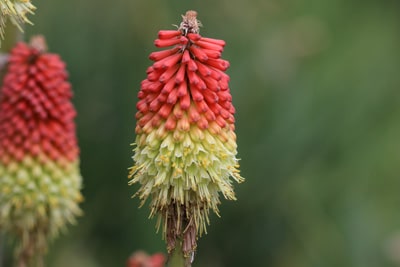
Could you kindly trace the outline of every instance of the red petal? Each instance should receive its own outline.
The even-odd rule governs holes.
[[[181,97],[180,98],[180,106],[182,110],[187,110],[190,106],[190,98],[189,94],[187,94]]]
[[[229,67],[229,62],[225,60],[219,59],[214,59],[210,58],[207,62],[208,65],[223,71],[227,70]]]
[[[212,71],[211,70],[211,69],[202,63],[198,61],[197,60],[196,64],[198,68],[199,73],[204,77],[206,77],[210,76]]]
[[[230,108],[228,109],[231,114],[235,114],[235,109],[233,105],[231,104]]]
[[[174,54],[154,63],[153,66],[156,69],[163,69],[168,68],[174,65],[182,58],[182,54],[180,53],[176,54]]]
[[[203,48],[217,51],[222,52],[223,50],[223,46],[213,43],[204,41],[203,38],[201,40],[195,43],[198,46]]]
[[[193,100],[197,102],[202,101],[204,98],[202,94],[200,93],[199,89],[195,86],[190,86],[190,90],[191,94]]]
[[[216,114],[220,114],[222,107],[217,103],[209,103],[209,108]]]
[[[153,112],[157,112],[160,108],[162,104],[162,103],[159,102],[157,98],[155,99],[151,102],[149,106],[149,110]]]
[[[147,114],[141,118],[138,122],[138,124],[140,127],[144,127],[145,124],[150,121],[153,116],[153,114],[151,113],[149,113]]]
[[[170,114],[172,110],[172,107],[174,107],[170,104],[167,103],[163,105],[158,112],[158,113],[162,118],[166,119]]]
[[[197,123],[198,127],[203,130],[208,128],[208,122],[206,118],[202,117],[201,117],[199,121]]]
[[[207,42],[218,45],[219,46],[220,46],[224,47],[225,45],[225,41],[223,40],[210,38],[204,37],[202,37],[201,41]]]
[[[231,113],[229,117],[227,120],[229,123],[234,124],[235,123],[235,119],[233,115]]]
[[[168,103],[172,105],[176,103],[178,98],[178,89],[173,89],[168,96],[167,100],[167,104]]]
[[[184,81],[179,85],[178,90],[178,96],[181,97],[186,95],[187,93],[187,85],[185,81]]]
[[[161,89],[163,85],[163,84],[157,81],[158,82],[151,82],[147,80],[143,80],[145,81],[142,81],[141,89],[143,92],[152,93],[158,93]]]
[[[195,58],[196,58],[201,61],[207,61],[208,59],[208,57],[206,53],[202,51],[203,50],[199,48],[194,46],[191,46],[189,49],[190,51],[194,57]]]
[[[199,82],[200,78],[195,72],[189,71],[191,72],[188,72],[189,83],[192,84],[197,85]]]
[[[156,99],[162,104],[166,102],[168,95],[166,94],[159,94]]]
[[[197,66],[196,62],[192,59],[191,58],[188,62],[187,69],[188,67],[188,71],[193,72],[197,70]]]
[[[155,127],[159,127],[161,123],[161,116],[159,114],[155,114],[151,120],[151,126]]]
[[[222,108],[221,107],[220,113],[222,117],[226,120],[229,118],[230,118],[230,116],[231,114],[226,110]]]
[[[222,78],[219,82],[219,83],[221,90],[225,90],[229,89],[228,79]]]
[[[157,81],[160,77],[160,76],[162,73],[162,71],[158,70],[154,70],[153,68],[153,71],[149,72],[147,75],[147,80],[152,81],[152,82]]]
[[[164,59],[164,58],[173,54],[174,54],[179,51],[179,49],[178,47],[174,47],[174,48],[167,50],[160,51],[154,52],[153,52],[149,55],[149,59],[153,60],[154,61],[158,61]]]
[[[177,71],[179,67],[179,65],[173,65],[173,66],[169,68],[159,77],[159,81],[162,83],[164,83],[172,77]]]
[[[204,113],[208,111],[209,109],[209,108],[206,102],[204,101],[198,101],[200,102],[195,102],[196,107],[197,109],[200,113]]]
[[[174,79],[170,79],[164,86],[162,90],[162,94],[163,93],[168,95],[172,90],[175,86],[175,81]]]
[[[218,95],[214,92],[210,90],[205,90],[203,94],[204,97],[206,102],[209,103],[216,103],[220,100],[219,99]]]
[[[229,92],[225,90],[226,91],[222,91],[218,92],[218,96],[221,101],[231,101],[231,96]]]
[[[213,90],[211,91],[216,91],[216,92],[220,90],[220,88],[217,80],[213,79],[212,77],[208,77],[203,80],[205,83],[208,89]]]
[[[151,93],[153,94],[148,94],[145,98],[146,102],[149,103],[153,101],[153,100],[157,98],[158,94],[157,94]]]
[[[204,115],[207,120],[210,121],[214,121],[216,118],[215,114],[210,110],[208,110]]]
[[[182,34],[181,31],[177,30],[160,30],[158,33],[158,38],[161,39],[168,39],[179,36]]]
[[[165,39],[157,39],[154,41],[154,45],[157,47],[166,47],[181,44],[186,44],[188,41],[188,39],[182,36],[181,38]]]
[[[190,54],[188,50],[186,50],[183,52],[182,61],[180,62],[185,63],[189,62],[191,58],[190,59]]]
[[[187,36],[188,37],[190,41],[195,42],[199,41],[202,37],[200,34],[192,33],[188,33]]]
[[[174,130],[176,126],[176,121],[173,116],[169,116],[165,124],[165,129],[168,130]]]
[[[147,103],[143,100],[139,100],[136,106],[136,107],[140,112],[145,113],[148,111],[148,107]]]
[[[215,121],[216,121],[218,125],[222,128],[225,128],[226,124],[226,122],[221,116],[217,116]]]
[[[182,83],[184,81],[185,77],[185,65],[181,64],[177,73],[175,77],[175,83],[178,84]]]
[[[219,51],[212,50],[206,49],[202,49],[202,50],[205,54],[207,57],[217,59],[221,57],[221,52]]]

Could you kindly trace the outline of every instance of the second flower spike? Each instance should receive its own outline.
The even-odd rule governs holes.
[[[41,266],[43,256],[47,249],[48,240],[55,236],[70,223],[74,222],[76,216],[82,214],[78,205],[83,199],[80,192],[82,181],[79,169],[79,150],[77,145],[75,124],[74,120],[76,113],[71,101],[72,95],[71,86],[67,80],[68,75],[65,69],[65,64],[58,55],[47,53],[44,39],[40,37],[33,38],[31,44],[19,43],[12,49],[0,94],[0,229],[17,238],[19,245],[17,252],[17,266]]]
[[[234,131],[234,109],[229,87],[229,77],[225,72],[229,66],[229,62],[220,58],[225,44],[223,40],[202,37],[199,33],[200,24],[195,11],[188,11],[177,30],[164,30],[159,32],[155,46],[168,49],[151,53],[149,58],[155,62],[147,71],[147,78],[142,81],[138,96],[135,152],[134,159],[135,163],[130,172],[130,184],[139,183],[141,186],[136,195],[144,202],[150,197],[151,217],[158,216],[157,226],[162,228],[169,251],[181,246],[186,258],[195,251],[197,244],[197,237],[206,231],[206,227],[209,223],[209,211],[212,210],[218,214],[219,198],[221,194],[227,199],[235,199],[232,181],[242,182],[238,167],[236,137]]]

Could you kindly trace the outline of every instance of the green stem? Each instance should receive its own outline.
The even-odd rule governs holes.
[[[169,254],[169,258],[167,263],[167,267],[191,267],[191,262],[190,258],[186,257],[185,256],[182,250],[182,241],[178,239],[176,241],[177,245],[176,246]]]

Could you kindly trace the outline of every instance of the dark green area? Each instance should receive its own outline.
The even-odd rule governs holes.
[[[173,0],[143,1],[115,1],[72,0],[68,1],[34,1],[38,8],[32,19],[36,26],[26,28],[27,36],[39,33],[46,35],[50,50],[59,53],[67,63],[75,94],[74,102],[78,111],[78,133],[81,150],[81,166],[85,187],[84,218],[53,244],[48,259],[48,267],[108,267],[123,266],[130,253],[139,249],[152,253],[165,250],[160,234],[155,233],[155,221],[148,221],[148,207],[138,208],[139,200],[129,198],[138,187],[127,187],[127,168],[132,165],[130,144],[134,139],[136,93],[150,63],[147,55],[154,50],[153,41],[160,29],[173,29],[187,9],[196,9],[203,24],[202,35],[226,40],[227,44],[223,57],[230,61],[231,88],[236,109],[238,145],[242,174],[247,180],[236,188],[238,202],[223,201],[220,219],[213,215],[208,234],[200,239],[194,267],[252,266],[287,267],[392,267],[400,265],[400,99],[400,2],[392,0],[377,1],[255,0],[248,1],[210,0],[193,1]]]

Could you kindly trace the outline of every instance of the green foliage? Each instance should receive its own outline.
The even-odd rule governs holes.
[[[164,244],[154,230],[154,223],[147,220],[148,208],[137,209],[138,199],[129,199],[135,190],[127,185],[127,176],[132,154],[130,145],[135,139],[134,132],[136,95],[150,61],[146,57],[154,49],[153,42],[159,29],[173,29],[187,9],[196,9],[204,26],[201,33],[210,37],[224,39],[227,43],[223,56],[230,61],[231,88],[237,111],[238,150],[245,183],[236,187],[238,201],[221,203],[221,218],[214,217],[207,236],[201,238],[194,266],[347,267],[388,267],[400,264],[396,256],[400,251],[395,245],[400,227],[400,141],[400,66],[399,3],[395,1],[271,1],[256,0],[248,1],[121,1],[37,1],[35,27],[26,28],[28,33],[43,33],[47,37],[50,49],[60,53],[68,65],[75,94],[74,100],[78,111],[78,131],[81,149],[81,164],[85,187],[84,216],[70,233],[57,241],[48,259],[50,266],[70,266],[70,259],[74,260],[73,266],[123,266],[130,253],[138,249],[144,249],[151,253],[164,250]]]

